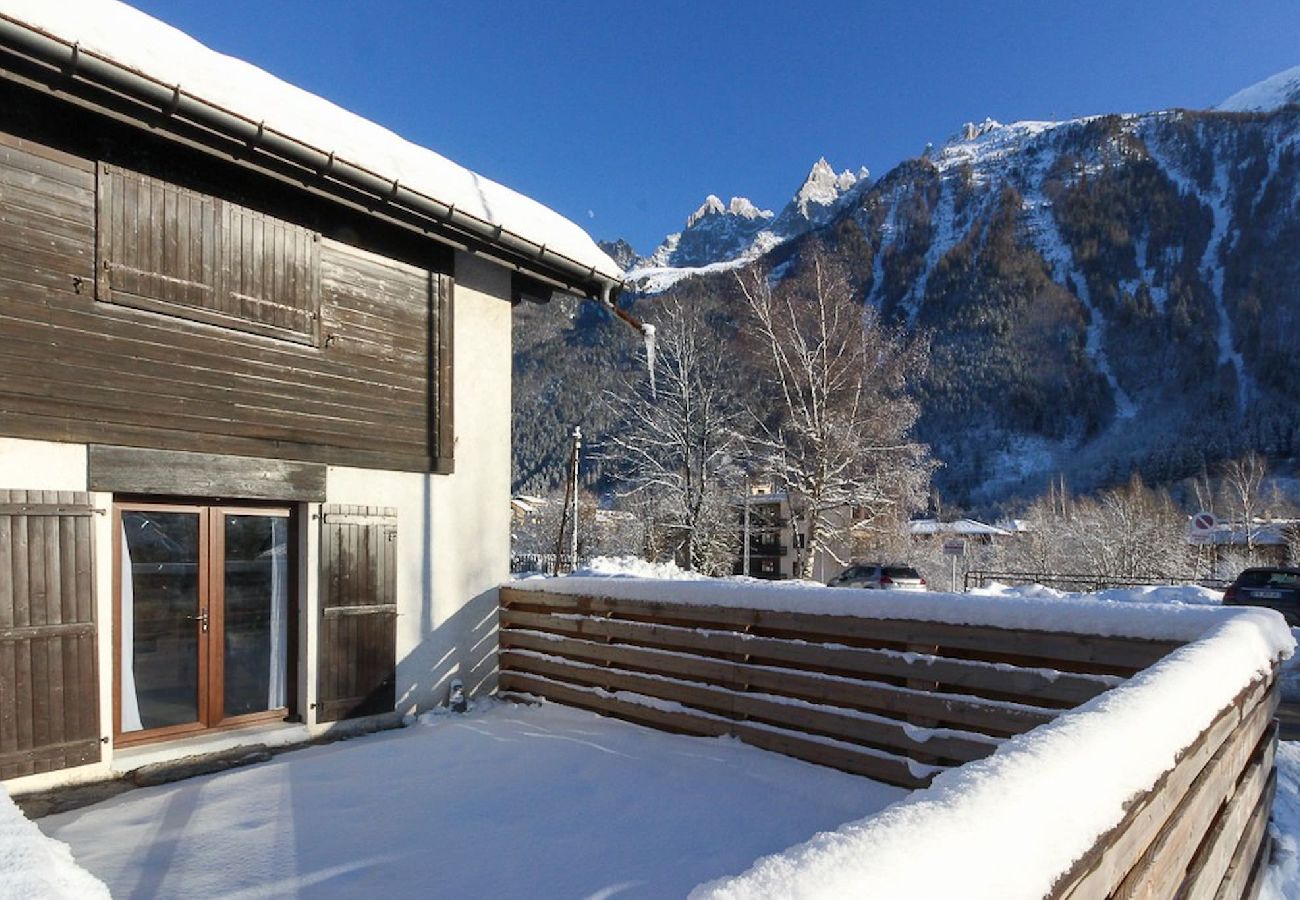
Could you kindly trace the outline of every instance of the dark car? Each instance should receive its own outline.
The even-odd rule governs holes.
[[[1282,613],[1290,626],[1300,626],[1300,568],[1251,568],[1243,571],[1225,592],[1223,601],[1224,605],[1266,607]]]
[[[853,564],[842,573],[829,581],[828,586],[837,587],[923,591],[927,588],[925,579],[912,567],[896,565],[866,564]]]

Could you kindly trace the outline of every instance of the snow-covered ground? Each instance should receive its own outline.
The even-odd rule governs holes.
[[[745,870],[755,859],[879,810],[907,794],[904,790],[748,747],[734,740],[679,737],[556,705],[533,707],[491,703],[464,716],[434,715],[407,729],[282,755],[261,765],[121,795],[96,806],[39,820],[43,832],[70,845],[77,860],[121,897],[293,896],[332,897],[681,897],[700,882]]]

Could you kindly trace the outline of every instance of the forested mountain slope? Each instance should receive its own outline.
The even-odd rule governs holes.
[[[779,266],[817,240],[852,267],[863,298],[891,320],[931,335],[933,365],[919,390],[923,413],[918,430],[944,464],[935,481],[946,498],[967,505],[992,505],[1035,493],[1058,472],[1082,490],[1123,481],[1135,468],[1154,481],[1193,476],[1205,465],[1251,447],[1275,457],[1293,457],[1300,434],[1300,375],[1294,362],[1300,311],[1300,106],[1258,112],[1175,111],[1052,122],[969,125],[951,141],[891,170],[877,182],[846,179],[817,222],[768,248],[755,264],[748,255],[690,260],[715,264],[685,280],[663,277],[659,283],[729,294],[735,264]],[[633,336],[541,308],[516,327],[516,435],[551,430],[542,424],[583,404],[573,398],[596,389],[605,369],[641,351]],[[556,375],[589,359],[596,365],[567,381],[568,405],[531,401],[541,370]],[[517,485],[538,488],[554,467],[531,459],[517,470]],[[531,323],[540,315],[559,331],[545,340]],[[654,294],[637,300],[637,309],[653,318]]]

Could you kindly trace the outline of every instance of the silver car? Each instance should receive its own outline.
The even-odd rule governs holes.
[[[828,587],[850,587],[855,588],[923,591],[927,589],[927,582],[914,568],[907,566],[875,564],[853,564],[842,573],[829,581]]]

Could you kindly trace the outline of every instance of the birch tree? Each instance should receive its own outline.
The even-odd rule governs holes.
[[[749,310],[753,367],[762,379],[767,405],[752,410],[754,454],[785,483],[793,513],[806,538],[800,577],[812,578],[820,554],[836,555],[852,522],[864,528],[888,519],[902,519],[924,504],[933,466],[928,447],[909,438],[920,409],[908,391],[909,382],[923,373],[928,355],[926,345],[882,324],[876,310],[862,302],[843,268],[814,249],[796,272],[777,281],[759,269],[736,277]]]
[[[611,463],[638,508],[653,511],[648,543],[672,550],[686,568],[717,574],[730,571],[740,541],[735,511],[740,481],[740,427],[744,410],[738,398],[738,374],[733,351],[725,342],[725,323],[708,321],[707,299],[692,293],[665,296],[655,317],[657,332],[653,387],[644,370],[629,369],[604,398],[619,424],[605,439],[602,454]]]
[[[1231,517],[1240,519],[1245,539],[1246,561],[1249,566],[1255,563],[1259,519],[1265,510],[1264,493],[1264,482],[1267,475],[1267,464],[1263,457],[1252,451],[1242,457],[1225,463],[1221,471],[1220,489],[1223,499],[1223,506]]]

